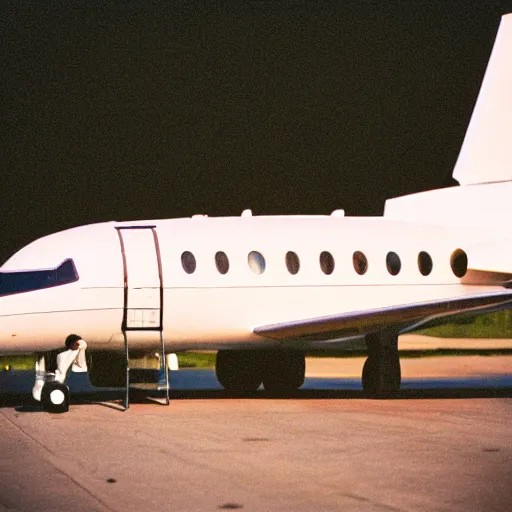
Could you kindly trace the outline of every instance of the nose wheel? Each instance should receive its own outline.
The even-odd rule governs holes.
[[[70,402],[68,385],[55,381],[51,381],[44,384],[41,395],[41,403],[43,410],[53,413],[63,413],[68,411]]]
[[[84,351],[86,350],[87,346],[86,342],[79,336],[75,334],[71,334],[66,339],[64,349],[52,351],[45,354],[38,354],[35,366],[35,382],[32,391],[34,399],[41,402],[42,409],[48,412],[57,413],[63,413],[69,411],[70,399],[69,387],[65,384],[68,372],[74,363],[84,371],[87,370]]]

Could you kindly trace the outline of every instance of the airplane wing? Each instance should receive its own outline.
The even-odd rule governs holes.
[[[464,313],[480,314],[488,312],[512,308],[512,290],[504,290],[497,292],[459,297],[366,310],[292,321],[255,327],[254,333],[269,338],[279,340],[324,340],[362,335],[392,327],[396,327],[399,332],[409,332],[415,329],[426,327],[429,323],[447,319]]]

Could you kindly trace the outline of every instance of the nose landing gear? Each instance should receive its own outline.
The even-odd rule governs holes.
[[[42,389],[41,398],[41,403],[43,410],[53,413],[63,413],[68,411],[70,402],[69,393],[69,389],[66,384],[55,381],[47,381]]]
[[[35,366],[36,374],[35,383],[32,392],[33,397],[38,401],[40,401],[43,409],[48,412],[59,413],[68,412],[70,403],[69,388],[65,383],[68,371],[74,363],[86,364],[84,354],[87,344],[79,335],[71,335],[66,338],[66,350],[54,352],[39,355]]]

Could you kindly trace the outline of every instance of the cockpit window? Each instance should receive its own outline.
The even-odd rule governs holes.
[[[79,278],[77,271],[72,259],[65,259],[58,267],[51,269],[24,271],[0,272],[0,296],[4,296],[38,290],[68,284],[77,281]]]

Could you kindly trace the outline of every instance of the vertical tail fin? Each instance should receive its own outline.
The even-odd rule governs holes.
[[[453,174],[454,178],[462,185],[467,185],[512,180],[512,13],[502,17],[499,29],[479,94]]]

